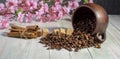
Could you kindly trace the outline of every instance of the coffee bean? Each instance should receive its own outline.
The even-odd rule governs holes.
[[[49,34],[45,37],[41,38],[40,44],[41,43],[46,44],[44,45],[50,47],[47,49],[55,49],[59,50],[63,48],[69,51],[72,51],[73,48],[76,52],[77,51],[82,48],[86,48],[94,46],[97,48],[98,48],[101,46],[97,44],[98,43],[94,41],[94,37],[89,34],[86,34],[88,33],[77,31],[79,32],[75,31],[77,32],[73,32],[72,35],[68,35],[61,33],[51,33]]]
[[[100,45],[101,44],[94,44],[94,47],[97,48],[101,48]]]
[[[72,34],[70,35],[65,34],[65,30],[63,29],[59,30],[61,31],[56,31],[55,33],[55,31],[46,35],[46,36],[41,38],[40,43],[45,44],[45,47],[48,47],[48,49],[56,49],[58,50],[65,49],[69,51],[75,50],[74,51],[76,52],[81,49],[84,48],[94,47],[93,46],[96,48],[100,48],[100,44],[102,44],[96,41],[98,40],[95,40],[95,36],[93,35],[92,34],[92,33],[95,29],[96,22],[95,18],[90,15],[82,15],[84,16],[80,16],[76,22],[77,23],[73,24],[74,30]]]

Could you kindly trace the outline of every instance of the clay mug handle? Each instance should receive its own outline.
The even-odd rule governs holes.
[[[96,40],[97,38],[98,42],[103,43],[106,39],[106,33],[99,33],[99,31],[96,35]]]

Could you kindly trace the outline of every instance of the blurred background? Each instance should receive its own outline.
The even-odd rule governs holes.
[[[120,16],[120,0],[94,0],[94,4],[95,3],[99,4],[105,8],[108,14],[114,14],[112,15],[116,14],[115,15],[119,14]],[[5,2],[7,0],[0,0],[0,2]],[[82,0],[81,1],[80,5],[83,1],[84,0]]]
[[[120,0],[94,0],[94,3],[97,3],[101,5],[105,8],[109,15],[110,14],[120,14]]]

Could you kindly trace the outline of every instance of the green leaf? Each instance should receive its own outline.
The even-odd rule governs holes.
[[[19,13],[24,11],[22,9],[18,9],[20,10],[17,10],[15,14],[16,14],[17,17]]]
[[[49,2],[49,0],[45,0],[45,2]]]
[[[84,0],[85,4],[86,3],[90,2],[88,0]]]
[[[45,0],[45,3],[49,3],[49,0]]]

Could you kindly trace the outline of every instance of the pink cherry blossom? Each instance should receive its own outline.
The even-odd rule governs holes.
[[[89,0],[89,3],[93,3],[93,0]]]
[[[13,15],[9,14],[5,14],[4,17],[7,17],[5,18],[9,21],[11,17],[12,19]]]
[[[50,11],[50,14],[57,12],[57,9],[53,6],[51,7],[49,13]]]
[[[24,18],[25,14],[21,14],[23,13],[21,11],[18,15],[17,19],[19,22],[23,22],[24,20]]]
[[[30,3],[30,9],[36,9],[37,8],[37,4],[38,0],[31,0]]]
[[[44,5],[44,1],[40,1],[38,4],[39,8],[40,7]]]
[[[40,17],[39,15],[42,13],[36,12],[35,17],[37,21]]]
[[[44,12],[48,12],[49,7],[47,3],[45,3],[43,7],[44,7]]]
[[[62,6],[57,2],[56,1],[54,6],[56,10],[57,11],[58,11],[62,9]]]
[[[26,6],[30,6],[31,5],[29,0],[26,0],[25,4]]]
[[[44,11],[43,7],[38,11],[37,11],[35,15],[37,20],[38,19],[42,16],[41,15],[45,14],[44,13]]]
[[[79,5],[79,3],[75,1],[68,1],[68,5],[71,9],[72,10],[76,9]]]
[[[64,1],[62,0],[55,0],[55,2],[63,3],[62,2]]]
[[[9,26],[9,21],[6,19],[2,21],[2,26],[5,28]]]
[[[19,22],[30,22],[32,21],[32,17],[34,16],[36,20],[47,21],[55,21],[57,19],[61,19],[63,16],[68,15],[69,15],[70,11],[74,11],[79,5],[78,2],[82,1],[80,0],[71,0],[67,1],[68,3],[68,5],[64,4],[67,3],[62,1],[64,0],[57,0],[51,1],[53,0],[48,0],[47,2],[44,0],[6,0],[5,5],[5,7],[3,3],[0,3],[0,14],[4,15],[4,17],[10,17],[6,19],[8,20],[12,17],[14,16],[12,15],[18,14],[17,19]],[[0,26],[1,26],[7,23],[6,21],[1,21]],[[90,0],[88,1],[91,3],[94,1]],[[21,9],[23,11],[18,11]],[[5,19],[7,18],[2,18]]]
[[[72,8],[75,9],[79,6],[78,2],[74,1],[72,5]]]
[[[58,13],[57,19],[61,19],[63,17],[63,13],[64,12],[60,11]]]
[[[15,13],[16,8],[12,6],[12,7],[9,8],[9,10],[13,13]]]
[[[22,10],[26,11],[30,10],[31,4],[32,3],[28,0],[19,0],[18,3],[18,8],[20,9],[24,9]],[[31,7],[31,9],[32,9],[32,8]]]
[[[18,1],[16,0],[6,0],[6,7],[13,13],[15,13],[15,9],[16,11]]]
[[[8,27],[9,25],[9,21],[7,17],[1,16],[0,17],[0,29],[3,29]]]
[[[18,1],[16,0],[6,0],[6,6],[9,7],[13,6],[17,6]]]
[[[57,15],[56,14],[52,14],[51,17],[51,21],[55,21],[57,17]]]
[[[51,17],[49,13],[48,15],[47,13],[46,18],[48,21],[51,21]]]
[[[64,15],[68,15],[70,11],[70,8],[65,6],[62,8],[63,12]]]
[[[23,5],[23,7],[22,5],[23,10],[30,10],[30,5],[31,5],[29,1],[30,0],[27,0]],[[22,4],[22,3],[21,2],[21,4]]]
[[[80,2],[82,0],[69,0],[72,1]]]
[[[40,22],[43,22],[45,19],[46,18],[45,15],[41,15],[41,19]]]
[[[33,14],[29,13],[25,15],[27,16],[26,17],[25,22],[29,23],[30,22],[32,21],[32,15]]]
[[[2,3],[0,3],[0,10],[3,9],[4,9],[4,4]]]

